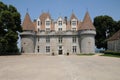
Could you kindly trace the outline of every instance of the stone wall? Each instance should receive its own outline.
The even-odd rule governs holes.
[[[29,35],[28,36],[26,35],[27,36],[22,36],[21,40],[23,41],[21,41],[22,53],[34,53],[34,37]]]

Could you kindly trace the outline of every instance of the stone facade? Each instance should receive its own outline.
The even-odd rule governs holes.
[[[63,54],[64,55],[68,53],[70,54],[91,53],[95,53],[95,38],[94,38],[96,33],[95,28],[93,25],[88,12],[85,15],[83,22],[79,21],[76,16],[75,16],[73,12],[72,14],[69,21],[65,16],[64,20],[62,17],[60,17],[55,21],[54,22],[52,18],[51,20],[51,17],[49,13],[42,13],[38,19],[33,22],[32,22],[28,13],[27,13],[25,17],[22,25],[23,29],[23,32],[19,35],[21,35],[21,45],[22,53],[26,53],[31,54],[29,53],[40,54],[51,54],[53,53],[57,55],[59,54]]]

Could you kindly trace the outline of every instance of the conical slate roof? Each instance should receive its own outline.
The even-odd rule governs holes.
[[[73,12],[70,18],[70,20],[74,19],[78,19],[77,18]]]
[[[116,32],[113,36],[108,39],[108,41],[116,40],[120,39],[120,30]]]
[[[27,12],[24,19],[23,24],[22,23],[23,30],[33,30],[34,32],[35,28],[32,22],[28,13],[29,12]]]
[[[89,15],[88,11],[87,11],[84,18],[82,25],[80,28],[80,30],[85,30],[90,29],[91,30],[95,30],[95,28]]]

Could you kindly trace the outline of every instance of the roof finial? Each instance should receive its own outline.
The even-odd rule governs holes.
[[[28,12],[28,7],[27,9],[27,14]]]
[[[72,8],[72,13],[74,13],[74,10]]]
[[[86,8],[87,10],[88,13],[88,8]]]

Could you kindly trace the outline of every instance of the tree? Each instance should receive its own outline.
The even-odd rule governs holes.
[[[1,2],[0,3],[0,53],[3,54],[17,53],[18,51],[17,43],[18,37],[18,32],[21,32],[22,30],[21,23],[20,14],[15,7],[11,5],[7,6],[7,5]]]
[[[95,39],[95,43],[97,47],[98,48],[102,48],[107,49],[107,39],[113,35],[116,31],[117,27],[116,24],[117,22],[112,19],[112,17],[105,15],[103,16],[98,16],[94,18],[94,23],[93,23],[96,28],[96,31],[97,33],[95,37],[96,41]]]

